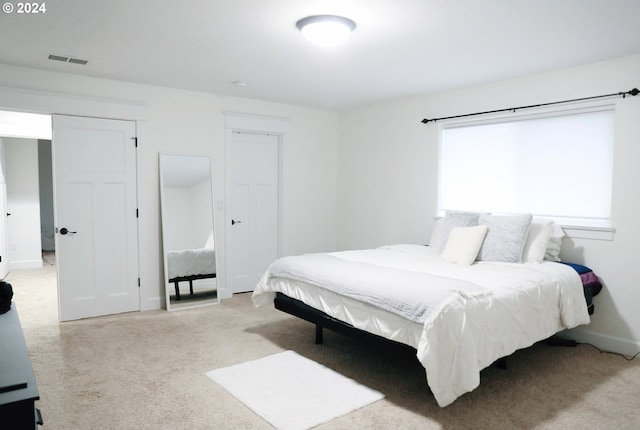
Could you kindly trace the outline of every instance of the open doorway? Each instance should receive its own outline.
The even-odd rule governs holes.
[[[140,279],[138,261],[137,156],[136,121],[59,114],[45,117],[49,120],[46,130],[52,136],[54,128],[56,140],[51,144],[53,180],[55,200],[54,211],[55,223],[62,223],[59,230],[55,226],[55,267],[59,317],[61,321],[140,310]],[[5,229],[8,236],[8,242],[17,248],[24,246],[25,241],[15,241],[13,228]],[[42,267],[42,248],[41,227],[37,225],[38,263]],[[23,175],[23,163],[10,164]],[[44,140],[41,136],[21,136],[11,135],[15,137]],[[11,270],[16,269],[10,253]],[[0,129],[0,136],[6,134]]]
[[[55,244],[53,210],[52,151],[51,140],[51,116],[4,111],[0,112],[0,278],[5,278],[11,272],[48,267],[50,272],[52,268],[55,277]]]
[[[6,208],[6,235],[8,247],[7,259],[9,270],[37,268],[42,265],[43,253],[55,253],[55,246],[53,212],[53,195],[51,157],[51,140],[1,137],[5,156]]]

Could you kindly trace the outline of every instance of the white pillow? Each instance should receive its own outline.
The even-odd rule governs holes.
[[[471,265],[475,260],[485,237],[487,230],[487,226],[481,225],[472,227],[455,227],[451,229],[446,245],[441,255],[443,260],[452,263],[463,265]]]
[[[561,249],[562,243],[562,239],[565,235],[564,231],[557,223],[552,221],[551,232],[549,242],[546,249],[544,260],[553,261],[557,262],[560,261],[559,254]]]
[[[485,225],[489,228],[478,255],[478,260],[485,261],[493,261],[517,263],[521,263],[525,243],[532,219],[532,214],[526,214],[503,216],[497,216],[482,214],[479,219],[479,225]]]
[[[524,248],[522,259],[523,262],[530,262],[541,263],[544,259],[549,242],[552,230],[552,220],[536,220],[538,219],[532,221]]]

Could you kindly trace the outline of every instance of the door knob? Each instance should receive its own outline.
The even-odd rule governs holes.
[[[232,226],[238,223],[240,223],[242,222],[238,220],[238,221],[232,219],[231,224]]]
[[[71,231],[66,228],[67,227],[64,227],[59,230],[59,231],[61,235],[74,234],[77,232],[75,231]]]

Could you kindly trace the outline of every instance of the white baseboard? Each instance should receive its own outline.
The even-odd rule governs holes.
[[[164,300],[165,302],[164,297],[150,297],[152,298],[148,298],[145,300],[141,301],[141,311],[146,311],[162,309],[163,308]]]
[[[12,270],[29,269],[43,268],[43,259],[38,259],[36,260],[32,260],[12,261],[8,263],[8,268],[10,272]]]
[[[576,329],[565,331],[566,335],[565,336],[575,340],[580,343],[588,343],[593,345],[604,351],[619,353],[628,356],[632,356],[636,354],[640,351],[640,342],[595,332],[591,332],[581,328],[576,328]]]

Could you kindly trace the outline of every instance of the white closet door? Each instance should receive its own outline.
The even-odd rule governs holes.
[[[231,141],[227,147],[229,165],[226,227],[227,255],[227,280],[229,287],[233,293],[252,291],[267,268],[278,256],[278,136],[263,134],[233,132]]]
[[[54,187],[60,320],[69,320],[139,310],[137,228],[135,122],[55,115],[53,119],[53,137]]]
[[[6,189],[6,184],[4,181],[0,181],[0,280],[7,276],[8,272],[8,251],[7,228],[7,212]]]
[[[0,280],[7,276],[8,272],[8,254],[9,248],[8,241],[7,228],[8,224],[7,219],[8,214],[7,209],[7,192],[5,172],[5,165],[4,144],[1,137],[0,140]]]

